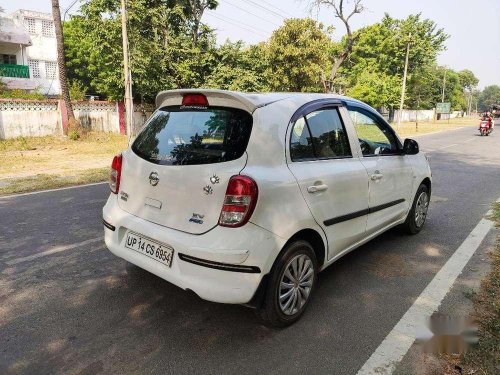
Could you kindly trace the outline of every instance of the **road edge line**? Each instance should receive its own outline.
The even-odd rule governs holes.
[[[462,243],[421,293],[412,305],[375,350],[357,373],[357,375],[378,374],[392,374],[397,364],[401,361],[415,341],[415,337],[418,323],[439,309],[442,301],[451,289],[456,280],[493,226],[494,222],[487,217],[493,213],[490,209],[469,234]],[[500,202],[500,198],[495,201]]]
[[[50,189],[35,191],[23,193],[0,196],[0,199],[14,198],[17,197],[32,195],[51,192],[63,190],[75,189],[76,188],[89,187],[98,185],[107,184],[107,180],[102,182],[91,183],[85,184],[68,186],[59,188]]]

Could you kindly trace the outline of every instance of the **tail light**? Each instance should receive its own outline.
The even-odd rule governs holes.
[[[122,155],[120,154],[115,156],[114,156],[111,167],[110,178],[109,183],[110,189],[112,193],[117,194],[119,190],[120,184],[122,165]]]
[[[248,176],[243,176],[237,175],[231,177],[228,184],[224,201],[219,220],[219,225],[227,227],[240,227],[247,223],[251,216],[257,202],[258,194],[258,190],[256,182]]]

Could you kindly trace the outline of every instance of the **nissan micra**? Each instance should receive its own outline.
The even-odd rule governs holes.
[[[407,139],[403,142],[379,113],[364,103],[347,97],[324,94],[283,93],[253,94],[216,90],[173,90],[160,93],[156,100],[157,109],[128,149],[113,159],[110,178],[111,195],[103,209],[106,246],[117,256],[209,301],[246,305],[257,309],[261,317],[272,325],[285,326],[297,321],[307,307],[316,286],[318,273],[347,253],[394,226],[401,225],[411,234],[419,233],[425,223],[431,192],[431,172],[427,160],[414,140]]]

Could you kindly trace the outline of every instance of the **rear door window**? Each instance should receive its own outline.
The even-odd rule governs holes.
[[[290,155],[292,161],[300,161],[320,159],[330,159],[352,157],[347,134],[337,109],[335,108],[329,108],[311,112],[305,116],[297,119],[292,129],[290,145]]]
[[[194,165],[226,162],[240,158],[246,150],[252,127],[252,117],[249,113],[242,110],[233,108],[213,107],[205,109],[183,109],[176,107],[168,107],[157,110],[133,144],[132,149],[138,156],[153,163],[164,165]]]
[[[337,109],[326,109],[324,110],[318,110],[306,115],[306,120],[312,135],[313,143],[317,159],[318,158],[339,158],[352,156],[346,131],[341,120]]]

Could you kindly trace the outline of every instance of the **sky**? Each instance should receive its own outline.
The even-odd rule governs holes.
[[[479,87],[495,84],[500,85],[500,0],[363,0],[366,10],[361,14],[353,16],[351,26],[355,29],[378,22],[387,13],[396,18],[406,18],[409,14],[422,13],[423,17],[434,20],[439,28],[443,28],[450,37],[445,43],[447,49],[438,56],[438,63],[456,70],[471,69],[480,80]],[[325,7],[318,12],[309,13],[307,0],[219,0],[219,7],[214,11],[207,11],[202,20],[216,30],[218,42],[222,44],[227,38],[233,41],[241,39],[249,44],[263,41],[269,38],[273,30],[280,26],[285,18],[309,16],[335,28],[334,39],[340,39],[345,31],[341,22],[333,17],[333,12]],[[45,0],[0,0],[0,5],[8,15],[19,8],[49,12],[51,11],[51,0]],[[63,13],[75,0],[59,0]],[[77,12],[80,1],[78,0],[68,13]]]

